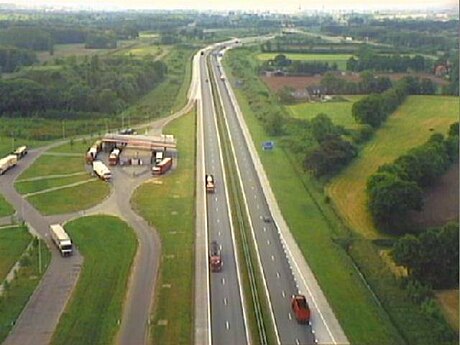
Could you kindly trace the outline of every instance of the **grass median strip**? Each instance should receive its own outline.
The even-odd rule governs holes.
[[[84,257],[82,272],[73,295],[60,320],[51,343],[55,345],[62,344],[109,344],[113,342],[122,314],[122,308],[131,267],[137,246],[135,234],[131,228],[117,217],[100,215],[76,219],[65,225],[66,230]]]
[[[151,329],[151,343],[160,344],[193,344],[193,314],[194,294],[193,290],[194,272],[194,245],[195,233],[194,229],[195,215],[194,195],[195,189],[195,135],[196,119],[195,112],[187,114],[168,125],[165,131],[175,135],[179,154],[177,169],[167,174],[143,184],[135,191],[132,201],[137,212],[158,230],[162,244],[162,257],[157,284],[155,300],[155,307]]]

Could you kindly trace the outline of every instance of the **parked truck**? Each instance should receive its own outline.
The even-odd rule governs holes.
[[[172,158],[168,157],[166,158],[164,158],[160,163],[155,166],[152,167],[152,174],[155,175],[161,175],[165,173],[171,168],[172,164]]]
[[[2,175],[8,170],[13,167],[17,164],[17,156],[13,154],[11,154],[1,159],[0,160],[0,174]]]
[[[157,165],[164,159],[164,155],[163,151],[157,151],[155,154],[155,165]]]
[[[103,162],[96,160],[95,162],[94,160],[92,164],[93,168],[93,172],[101,179],[105,181],[107,181],[111,179],[111,172],[108,168]]]
[[[50,226],[51,237],[60,252],[62,256],[67,256],[72,255],[72,242],[70,238],[63,228],[60,224],[54,224]]]
[[[28,153],[27,148],[27,146],[20,146],[22,147],[18,147],[13,153],[15,156],[16,154],[17,159],[21,159],[22,158]]]
[[[222,268],[222,263],[221,252],[220,247],[216,241],[212,241],[209,250],[209,261],[212,273],[213,272],[220,272]]]
[[[100,140],[98,140],[89,148],[86,154],[86,162],[89,164],[96,160],[98,154],[102,149],[102,141]]]
[[[109,165],[113,166],[118,164],[120,156],[121,150],[117,148],[114,148],[110,154],[108,159],[109,163]]]
[[[210,174],[206,174],[205,177],[205,182],[206,192],[209,193],[214,193],[215,191],[215,185],[214,176]]]

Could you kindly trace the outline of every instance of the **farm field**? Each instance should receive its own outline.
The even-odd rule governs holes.
[[[140,186],[133,195],[132,202],[135,210],[159,231],[162,244],[162,264],[160,268],[155,299],[155,306],[151,326],[151,338],[158,344],[188,344],[193,343],[193,295],[194,258],[193,253],[195,233],[194,228],[195,152],[195,136],[189,133],[194,133],[195,123],[195,111],[172,122],[164,131],[175,135],[180,156],[177,169],[159,179],[153,179]],[[169,320],[167,325],[158,324],[158,320]],[[160,288],[165,284],[170,284],[171,288]]]
[[[353,56],[352,54],[311,54],[289,53],[263,53],[256,55],[258,60],[264,61],[272,59],[277,55],[282,54],[286,55],[287,58],[292,60],[311,61],[315,61],[328,62],[329,64],[336,63],[339,70],[346,70],[346,63],[349,58]]]
[[[0,282],[3,282],[6,276],[16,262],[22,254],[31,240],[31,236],[25,227],[15,227],[4,228],[0,229]]]
[[[132,229],[117,217],[101,215],[81,218],[72,221],[66,224],[65,228],[84,257],[82,272],[70,302],[63,313],[52,339],[52,344],[68,344],[70,339],[72,344],[109,344],[113,343],[121,316],[123,303],[127,287],[130,270],[137,247],[136,237]]]
[[[286,107],[293,117],[301,119],[310,119],[321,113],[328,115],[335,124],[344,126],[346,128],[351,128],[357,126],[351,111],[353,103],[364,97],[362,96],[344,96],[344,101],[321,102],[309,103],[304,103],[288,106]]]
[[[436,290],[435,295],[437,300],[441,305],[445,316],[452,328],[458,333],[459,331],[459,290],[457,289],[437,291]]]
[[[341,173],[330,181],[326,189],[340,215],[351,229],[368,238],[376,238],[382,236],[374,226],[366,207],[366,198],[365,187],[368,176],[375,172],[380,165],[391,162],[411,148],[422,144],[434,133],[440,133],[445,134],[452,123],[458,120],[459,112],[458,106],[459,98],[446,96],[410,96],[398,110],[388,118],[384,125],[378,130],[359,155],[357,159],[353,162]]]

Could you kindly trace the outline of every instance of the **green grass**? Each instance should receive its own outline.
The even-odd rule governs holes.
[[[20,181],[15,184],[16,190],[21,194],[32,193],[44,190],[55,187],[63,186],[81,181],[85,181],[93,178],[88,175],[90,174],[86,174],[72,176],[68,177],[58,178],[53,178],[43,179],[31,181]]]
[[[353,56],[352,54],[313,54],[291,53],[261,53],[256,55],[257,59],[263,61],[273,59],[276,55],[283,54],[289,59],[293,60],[310,61],[314,61],[327,62],[330,64],[335,62],[338,66],[339,70],[346,70],[346,63],[349,58]]]
[[[6,276],[13,266],[17,261],[24,251],[31,240],[31,236],[30,235],[25,227],[12,227],[10,228],[4,228],[0,229],[0,284],[4,280]]]
[[[351,111],[353,103],[364,97],[362,96],[345,96],[346,101],[334,102],[330,102],[302,103],[286,107],[293,117],[301,119],[310,119],[321,113],[328,115],[330,119],[334,122],[334,124],[343,126],[346,128],[355,128],[357,125],[352,115],[352,111]]]
[[[38,247],[38,242],[36,239],[32,248],[28,254],[28,258],[22,261],[23,265],[20,269],[15,279],[10,283],[8,288],[4,295],[0,298],[0,343],[4,341],[27,302],[39,283],[42,276],[45,273],[51,258],[51,255],[46,245],[42,243]],[[39,247],[41,253],[41,271],[39,268]]]
[[[379,166],[385,163],[391,162],[412,148],[422,144],[435,132],[446,134],[448,128],[453,122],[458,121],[459,113],[459,98],[446,96],[410,96],[404,104],[393,114],[387,120],[366,145],[357,158],[328,184],[327,191],[339,213],[350,228],[368,238],[375,238],[382,235],[375,227],[366,206],[366,196],[365,189],[367,178],[376,171]]]
[[[137,247],[137,242],[133,231],[126,223],[113,216],[91,216],[74,220],[64,226],[84,257],[84,261],[80,277],[70,302],[67,306],[60,320],[52,339],[52,344],[109,344],[113,343],[122,313],[122,307],[127,287],[130,270]]]
[[[166,175],[159,178],[161,184],[149,182],[143,184],[135,191],[132,201],[137,212],[158,230],[162,243],[162,263],[160,267],[155,299],[155,308],[151,330],[151,341],[157,344],[193,344],[193,309],[194,293],[193,289],[194,275],[194,245],[195,231],[194,227],[195,215],[194,199],[195,183],[195,134],[195,112],[186,115],[174,121],[166,128],[166,132],[176,135],[179,156],[177,169]],[[158,325],[158,320],[168,320],[168,325]],[[171,288],[162,288],[163,284],[171,284]]]
[[[83,157],[84,157],[86,152],[88,149],[98,138],[94,138],[90,139],[89,138],[85,138],[81,140],[72,140],[62,145],[60,145],[56,147],[54,147],[47,151],[47,152],[58,153],[63,153],[80,154],[82,158]]]
[[[100,203],[110,192],[109,184],[100,180],[95,180],[77,186],[61,189],[40,194],[32,195],[26,199],[34,206],[34,207],[44,215],[52,215],[69,213],[87,209]]]
[[[281,210],[301,250],[306,258],[345,332],[352,344],[375,344],[377,338],[379,345],[403,343],[397,331],[389,321],[387,315],[375,302],[372,296],[361,280],[351,261],[344,250],[333,239],[344,237],[349,235],[323,202],[321,192],[316,191],[313,182],[290,160],[288,156],[280,147],[268,153],[261,150],[260,145],[263,141],[277,139],[268,137],[250,109],[244,94],[239,90],[235,90],[247,123]],[[226,58],[231,58],[233,51]]]
[[[18,177],[18,180],[51,175],[61,175],[71,174],[84,171],[85,162],[84,159],[85,151],[81,152],[81,157],[73,156],[62,156],[46,155],[46,153],[40,157],[26,170]]]
[[[0,194],[0,217],[8,216],[13,215],[15,211],[12,205]]]

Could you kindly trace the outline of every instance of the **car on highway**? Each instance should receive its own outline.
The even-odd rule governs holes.
[[[265,223],[270,223],[272,220],[270,216],[263,216],[262,219]]]
[[[294,314],[298,323],[300,323],[304,324],[309,322],[310,320],[310,314],[311,314],[309,306],[304,295],[293,295],[291,301],[291,307]]]

